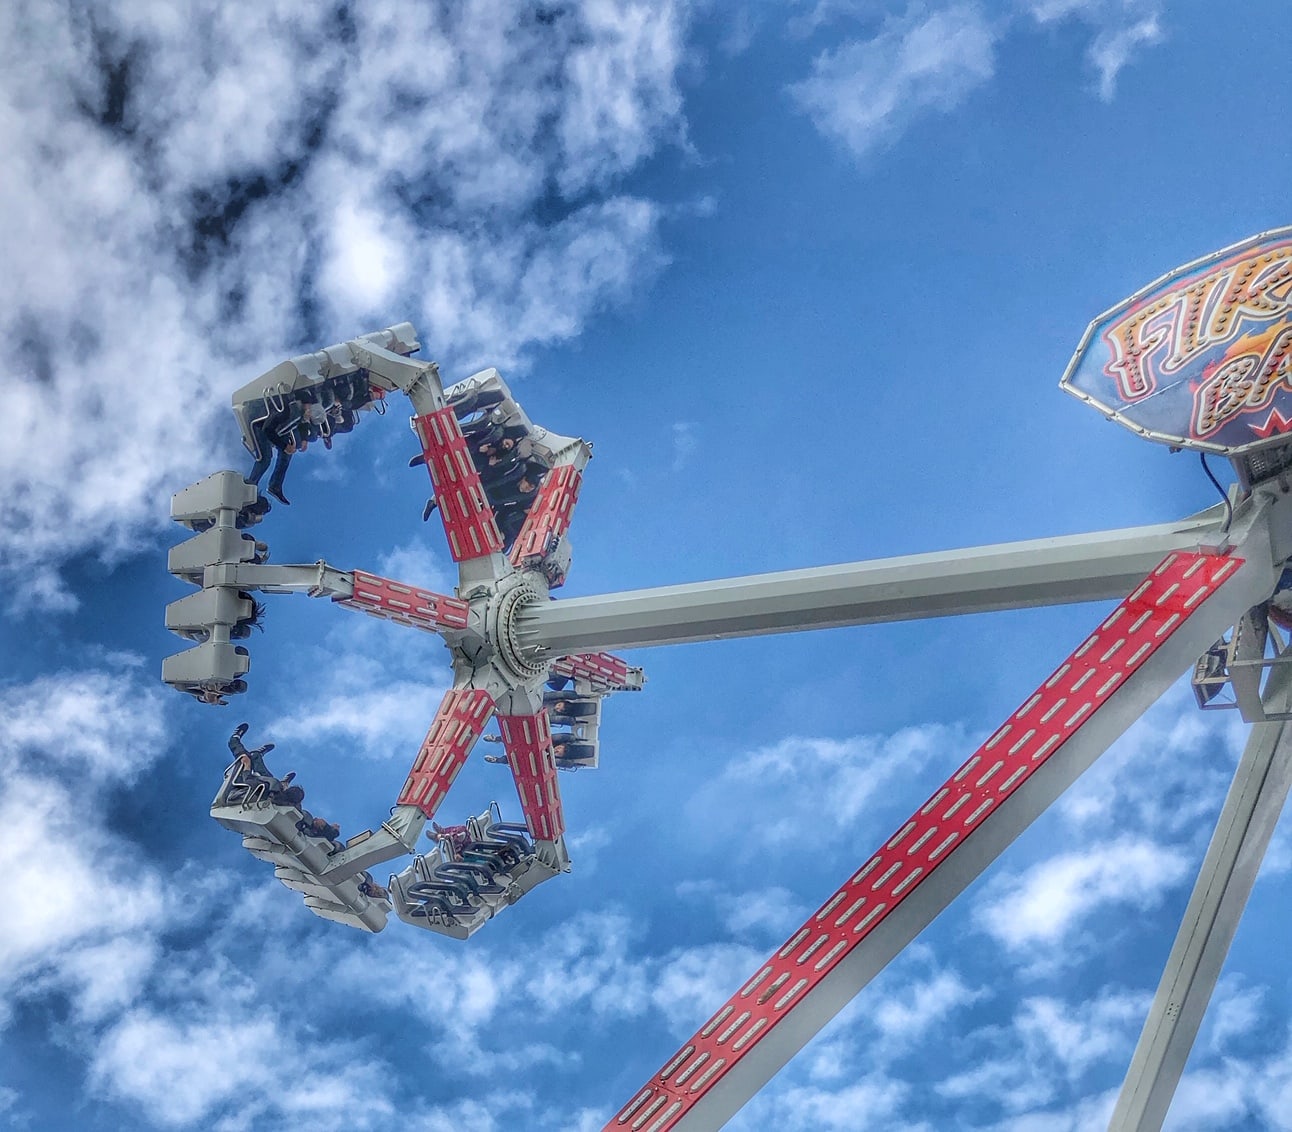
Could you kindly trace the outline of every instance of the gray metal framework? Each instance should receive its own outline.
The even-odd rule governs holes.
[[[1218,658],[1205,672],[1210,685],[1232,685],[1236,707],[1256,722],[1112,1120],[1116,1132],[1146,1132],[1161,1125],[1292,778],[1292,744],[1282,730],[1292,705],[1292,672],[1265,615],[1292,553],[1292,487],[1280,473],[1254,483],[1251,462],[1238,469],[1244,489],[1230,501],[1179,522],[555,601],[571,557],[566,536],[589,446],[533,425],[494,370],[444,391],[436,365],[405,356],[417,345],[411,325],[402,324],[283,364],[234,395],[244,432],[251,427],[247,407],[363,369],[375,388],[405,392],[460,575],[454,596],[440,595],[327,564],[270,565],[246,528],[258,522],[256,489],[233,472],[220,473],[176,495],[172,514],[197,534],[171,551],[170,570],[199,589],[167,608],[167,627],[197,644],[164,663],[163,679],[212,703],[241,688],[251,660],[234,641],[249,612],[249,591],[308,594],[442,635],[450,649],[455,677],[388,822],[328,855],[298,835],[295,812],[262,798],[232,802],[228,776],[211,812],[323,916],[379,931],[391,906],[402,920],[464,938],[538,882],[570,868],[543,685],[553,672],[570,674],[584,697],[641,687],[642,674],[603,650],[1129,597],[974,757],[777,954],[606,1127],[654,1132],[717,1129],[1052,803],[1202,653]],[[398,875],[393,899],[367,897],[355,880],[370,865],[410,852],[486,724],[496,715],[530,835],[457,914],[447,873],[471,871],[448,841]],[[508,554],[452,407],[483,391],[501,397],[505,417],[545,454],[549,477]],[[508,833],[486,813],[467,823],[477,844]],[[1008,774],[1005,751],[1023,761]]]
[[[1224,508],[1217,506],[1180,522],[978,547],[577,598],[530,606],[520,613],[517,629],[524,646],[539,658],[572,652],[670,644],[1121,598],[1170,551],[1220,542]]]

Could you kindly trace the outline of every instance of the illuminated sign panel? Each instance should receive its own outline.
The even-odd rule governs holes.
[[[1288,437],[1292,430],[1292,227],[1265,233],[1173,271],[1110,310],[1090,325],[1062,380],[1061,387],[1147,438],[1187,448],[1236,454]]]

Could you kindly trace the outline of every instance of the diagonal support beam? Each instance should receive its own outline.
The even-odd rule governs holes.
[[[1219,541],[1220,509],[1213,509],[1181,522],[750,576],[535,604],[517,615],[521,645],[537,656],[559,655],[978,612],[1121,598],[1168,553]]]
[[[1161,562],[980,749],[864,864],[605,1126],[606,1132],[709,1132],[724,1125],[830,1019],[1027,828],[1193,661],[1200,651],[1272,591],[1278,572],[1270,560],[1268,531],[1258,530],[1238,550],[1251,558],[1172,552]]]
[[[1109,1132],[1158,1132],[1164,1121],[1292,782],[1292,732],[1285,721],[1255,724],[1228,794],[1111,1119]],[[1292,711],[1292,671],[1281,665],[1272,674],[1265,704],[1273,712]]]
[[[516,570],[540,562],[549,555],[554,540],[564,537],[569,528],[581,486],[582,472],[572,463],[553,467],[544,478],[536,499],[530,509],[510,554],[510,562]],[[552,580],[549,588],[555,588],[564,582],[563,574]]]

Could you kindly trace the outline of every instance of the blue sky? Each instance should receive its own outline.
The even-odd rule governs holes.
[[[438,641],[301,598],[275,597],[253,649],[249,692],[227,709],[204,708],[159,685],[164,605],[185,592],[164,570],[170,493],[219,467],[245,467],[227,395],[282,358],[409,318],[449,379],[497,364],[534,420],[595,442],[574,529],[570,595],[1169,520],[1214,501],[1195,460],[1137,440],[1056,389],[1086,322],[1164,270],[1286,222],[1292,148],[1271,83],[1292,32],[1292,9],[1277,0],[1230,6],[1162,0],[1010,0],[952,3],[593,0],[537,6],[266,3],[77,5],[19,0],[0,9],[0,239],[6,442],[1,444],[0,861],[10,889],[0,930],[0,1124],[22,1129],[350,1128],[595,1130],[784,936],[846,877],[1087,632],[1100,610],[1078,607],[640,651],[647,691],[607,702],[600,770],[561,776],[576,871],[540,889],[465,945],[393,922],[373,938],[319,921],[206,815],[232,726],[244,718],[347,833],[374,823],[393,800],[450,673]],[[1072,1132],[1103,1128],[1243,738],[1227,713],[1199,714],[1179,686],[729,1125],[741,1129],[953,1129]],[[1285,964],[1292,844],[1278,833],[1167,1126],[1177,1130],[1292,1128],[1292,999]],[[415,446],[399,410],[292,465],[286,507],[259,528],[278,562],[327,560],[445,589],[453,576],[437,523],[421,524],[425,473],[404,468]],[[505,771],[474,757],[444,806],[450,821],[515,797]]]

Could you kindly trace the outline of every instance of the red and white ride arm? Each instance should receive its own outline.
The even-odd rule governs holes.
[[[534,715],[498,715],[498,722],[509,765],[512,771],[524,816],[531,833],[537,840],[555,842],[563,835],[565,828],[562,804],[558,785],[551,732],[546,710],[541,709]]]
[[[577,654],[560,657],[550,665],[551,675],[587,680],[593,692],[604,693],[627,690],[641,690],[644,680],[641,668],[628,665],[623,659],[608,653],[595,653]]]
[[[353,591],[350,596],[334,598],[336,604],[362,611],[376,617],[431,632],[465,628],[468,622],[469,604],[458,598],[440,594],[359,570],[353,570]]]
[[[446,407],[413,418],[413,425],[423,451],[452,557],[458,563],[502,551],[504,542],[460,427],[452,408]]]
[[[490,693],[482,689],[456,688],[446,692],[399,796],[397,804],[417,806],[428,820],[433,817],[493,713],[494,701]]]
[[[564,464],[553,468],[546,474],[511,551],[510,558],[513,567],[520,569],[529,563],[546,557],[554,543],[554,539],[563,538],[569,528],[581,485],[582,474],[574,464]],[[562,584],[564,579],[560,578],[551,582],[551,589]]]

